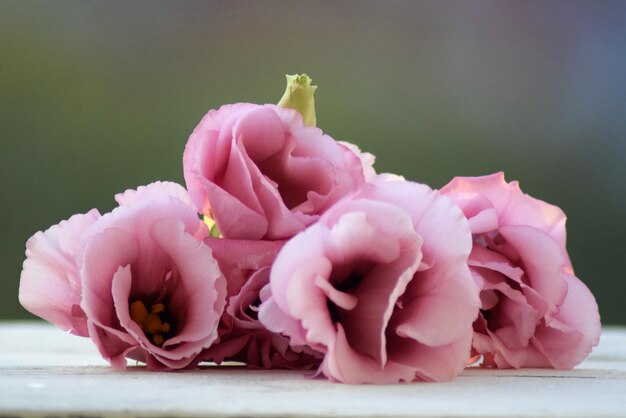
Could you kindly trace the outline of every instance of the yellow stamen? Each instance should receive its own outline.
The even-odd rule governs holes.
[[[131,319],[140,326],[142,330],[151,341],[158,346],[162,346],[165,340],[165,335],[169,334],[171,330],[171,326],[169,322],[162,322],[161,315],[165,315],[166,308],[163,303],[156,303],[151,305],[151,311],[149,312],[144,303],[140,300],[136,300],[130,304],[129,308]]]
[[[160,346],[163,344],[164,340],[163,336],[160,334],[155,334],[152,339],[154,344],[158,346]]]
[[[144,321],[148,315],[148,312],[145,305],[140,300],[133,302],[130,306],[130,316],[133,321],[141,326]]]
[[[165,308],[164,304],[160,303],[156,303],[158,304],[153,304],[151,308],[151,312],[157,314],[162,312],[166,309]]]
[[[154,313],[148,314],[143,323],[142,329],[146,332],[150,334],[155,334],[161,331],[162,324],[160,319],[158,315]]]

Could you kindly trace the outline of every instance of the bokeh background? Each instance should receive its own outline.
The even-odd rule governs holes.
[[[502,170],[530,194],[558,205],[568,214],[568,247],[577,273],[597,296],[604,324],[626,324],[626,2],[593,1],[355,2],[220,2],[100,1],[44,2],[0,1],[0,272],[0,319],[30,317],[18,304],[17,293],[25,242],[30,235],[74,214],[96,207],[103,211],[112,209],[114,193],[159,179],[183,182],[181,157],[188,135],[206,111],[222,104],[243,101],[261,103],[276,102],[284,92],[284,73],[308,72],[319,87],[317,97],[318,126],[337,139],[350,141],[377,155],[377,168],[440,187],[455,175],[480,175]]]

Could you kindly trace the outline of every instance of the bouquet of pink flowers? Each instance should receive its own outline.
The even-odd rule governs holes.
[[[524,194],[516,182],[507,183],[502,173],[479,177],[457,177],[439,191],[390,173],[376,174],[373,156],[348,143],[338,142],[315,127],[314,90],[308,75],[288,76],[288,89],[278,105],[232,104],[208,112],[190,136],[182,159],[186,188],[172,182],[157,182],[116,195],[118,207],[103,216],[96,209],[69,218],[28,239],[19,292],[20,303],[29,311],[76,335],[91,338],[104,358],[116,369],[125,369],[128,359],[145,363],[149,370],[191,369],[201,362],[244,362],[249,368],[315,370],[332,381],[352,383],[386,383],[452,380],[476,357],[484,367],[511,368],[534,367],[571,368],[580,363],[599,342],[600,318],[594,296],[576,276],[566,250],[565,214],[557,207]]]

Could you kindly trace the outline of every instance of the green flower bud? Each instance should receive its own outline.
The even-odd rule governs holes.
[[[316,121],[314,97],[314,93],[318,86],[311,85],[312,80],[307,74],[286,75],[287,81],[287,86],[284,94],[277,105],[284,108],[290,108],[300,112],[306,125],[312,126],[316,126]]]

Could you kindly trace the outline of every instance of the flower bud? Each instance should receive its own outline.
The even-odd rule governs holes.
[[[287,81],[287,86],[285,92],[277,105],[284,108],[290,108],[296,110],[301,113],[305,125],[316,126],[316,121],[314,97],[314,93],[318,86],[311,85],[312,79],[306,74],[286,75]]]

